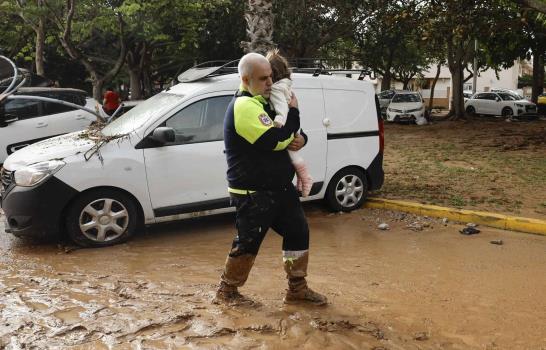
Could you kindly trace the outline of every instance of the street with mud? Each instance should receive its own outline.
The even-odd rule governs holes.
[[[466,236],[458,232],[464,225],[435,219],[385,211],[363,209],[347,214],[331,214],[317,202],[304,205],[311,229],[311,247],[309,280],[311,287],[326,294],[330,303],[327,307],[283,306],[282,299],[286,286],[280,250],[281,238],[272,231],[267,235],[247,283],[240,291],[257,303],[253,306],[224,306],[211,303],[234,231],[232,214],[184,221],[152,227],[125,244],[101,249],[81,249],[52,242],[21,240],[6,234],[1,234],[0,305],[0,348],[13,349],[194,349],[198,348],[265,349],[295,348],[320,349],[546,349],[546,278],[546,237],[480,227],[481,234]],[[376,229],[379,223],[388,223],[389,230]],[[502,245],[490,243],[502,239]]]

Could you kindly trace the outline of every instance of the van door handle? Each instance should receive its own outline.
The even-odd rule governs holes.
[[[48,123],[44,122],[40,122],[36,124],[36,128],[40,128],[47,127],[48,125]]]
[[[330,120],[328,118],[324,118],[323,121],[323,125],[327,127],[330,125]]]

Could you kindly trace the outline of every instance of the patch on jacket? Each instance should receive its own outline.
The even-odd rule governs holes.
[[[259,117],[260,122],[265,126],[270,126],[274,123],[273,122],[269,116],[267,114],[263,113],[264,114],[260,114]]]

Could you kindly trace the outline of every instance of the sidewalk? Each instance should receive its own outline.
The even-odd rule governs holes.
[[[508,230],[537,234],[546,236],[546,221],[537,219],[513,216],[474,210],[458,209],[433,205],[428,205],[412,202],[397,200],[391,200],[371,197],[365,203],[365,207],[408,212],[423,215],[442,218],[446,218],[453,221],[466,222],[470,222],[486,226]]]

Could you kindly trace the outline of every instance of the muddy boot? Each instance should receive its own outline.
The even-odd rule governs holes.
[[[306,281],[308,260],[308,252],[306,251],[301,254],[295,254],[298,256],[296,257],[285,256],[296,252],[285,252],[284,263],[284,267],[287,274],[288,282],[288,287],[284,301],[285,304],[293,304],[306,303],[321,306],[327,304],[327,299],[325,296],[318,293],[309,288]]]
[[[246,254],[236,257],[232,257],[228,256],[225,266],[225,269],[221,277],[221,281],[216,293],[213,303],[236,304],[248,303],[250,300],[241,295],[238,291],[238,287],[242,286],[246,281],[255,259],[255,255]]]

